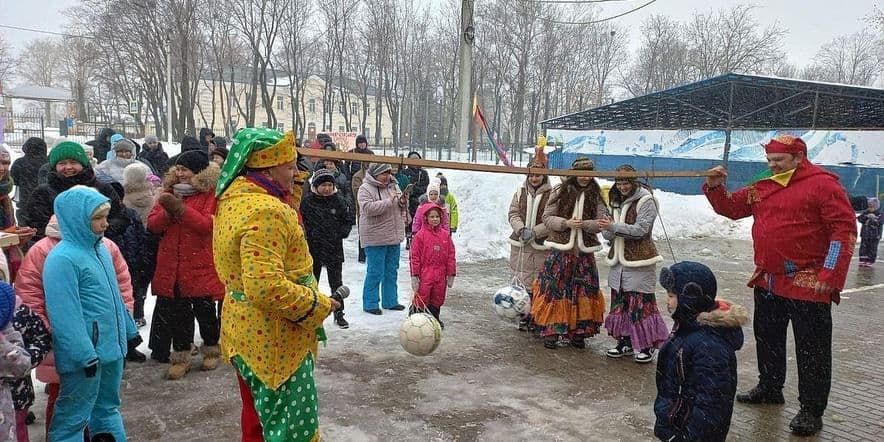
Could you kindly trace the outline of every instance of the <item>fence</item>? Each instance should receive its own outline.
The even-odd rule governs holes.
[[[82,143],[95,138],[102,129],[108,127],[119,133],[123,134],[129,138],[142,138],[145,134],[135,123],[129,122],[114,123],[98,122],[73,122],[73,126],[68,126],[66,121],[46,121],[42,114],[22,114],[0,113],[0,127],[2,134],[0,141],[12,147],[20,147],[29,137],[39,137],[45,139],[49,145],[60,136],[65,136],[71,139]]]
[[[466,153],[459,153],[454,145],[443,143],[435,143],[412,145],[393,145],[390,139],[384,138],[380,145],[369,146],[374,152],[386,155],[405,155],[413,151],[419,153],[422,158],[444,161],[457,161],[487,163],[501,164],[496,151],[489,148],[486,143],[481,143],[476,152],[475,159],[473,158],[472,143],[468,143]],[[525,145],[521,150],[512,144],[506,148],[507,157],[515,164],[522,165],[529,163],[534,149],[534,145]]]

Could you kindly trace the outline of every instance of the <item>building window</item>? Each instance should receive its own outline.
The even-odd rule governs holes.
[[[280,110],[285,110],[285,106],[284,97],[282,96],[277,96],[277,109]]]
[[[316,112],[316,100],[314,99],[310,99],[308,102],[308,111],[314,113]]]
[[[345,109],[343,101],[338,104],[338,112],[343,115]]]
[[[343,132],[345,131],[345,127],[343,126],[339,126],[338,129],[339,132]]]
[[[283,132],[285,131],[285,127],[284,123],[280,123],[282,122],[278,123],[277,124],[277,130],[281,132]]]
[[[356,115],[358,115],[358,112],[357,103],[351,103],[351,114]]]

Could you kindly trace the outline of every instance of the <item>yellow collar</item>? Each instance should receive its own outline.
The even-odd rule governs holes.
[[[782,186],[787,187],[793,175],[797,168],[796,169],[792,169],[788,171],[780,173],[781,174],[772,175],[769,179],[776,182]]]

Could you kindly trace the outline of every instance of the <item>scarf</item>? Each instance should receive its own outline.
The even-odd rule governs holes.
[[[180,198],[189,197],[199,192],[192,184],[186,183],[179,183],[173,185],[173,194]]]
[[[260,187],[289,206],[293,206],[291,193],[284,191],[275,183],[272,180],[261,174],[256,172],[248,172],[246,175],[246,179],[250,182]]]

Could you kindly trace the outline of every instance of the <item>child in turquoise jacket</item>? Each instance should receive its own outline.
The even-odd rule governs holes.
[[[123,362],[128,350],[127,341],[138,338],[137,329],[122,300],[111,256],[101,239],[108,226],[107,218],[110,208],[109,199],[92,188],[76,186],[58,195],[53,203],[63,240],[49,253],[44,265],[43,280],[46,297],[46,308],[52,331],[52,340],[57,370],[60,377],[60,392],[49,431],[49,440],[61,442],[81,442],[86,425],[94,438],[112,436],[118,442],[127,440],[119,409]]]

